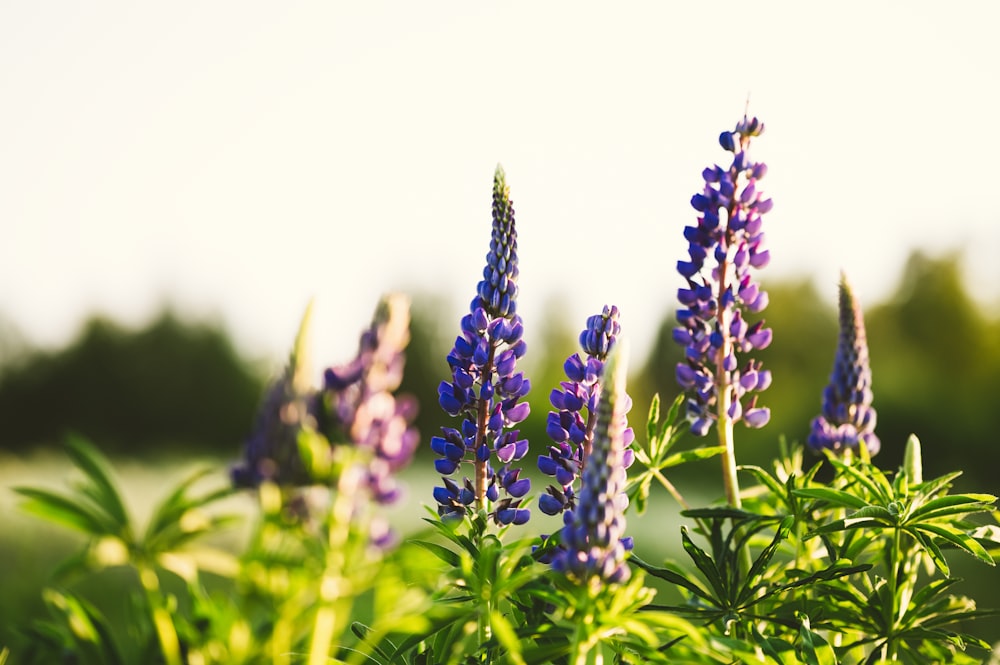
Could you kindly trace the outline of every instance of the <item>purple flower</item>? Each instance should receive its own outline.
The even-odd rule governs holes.
[[[443,427],[441,435],[432,438],[431,447],[439,456],[434,468],[444,476],[453,475],[465,463],[470,462],[476,471],[473,479],[464,478],[461,485],[445,477],[443,486],[433,490],[440,517],[460,517],[491,505],[490,514],[498,524],[524,524],[531,514],[520,505],[531,484],[511,465],[527,455],[528,443],[515,427],[529,415],[529,403],[520,400],[530,391],[530,383],[516,368],[516,362],[526,352],[521,317],[516,314],[517,276],[517,236],[512,205],[503,170],[498,165],[494,178],[492,216],[492,237],[484,271],[468,314],[461,320],[461,332],[448,359],[452,377],[438,386],[439,402],[445,412],[462,420],[458,428]]]
[[[748,323],[746,313],[758,314],[767,306],[767,295],[752,278],[750,270],[766,267],[770,257],[764,243],[762,216],[772,208],[771,199],[763,197],[758,185],[766,172],[766,165],[750,160],[748,150],[751,138],[763,133],[764,123],[744,117],[732,132],[722,132],[719,145],[733,154],[732,163],[725,168],[714,166],[703,170],[704,190],[692,198],[691,205],[700,215],[696,225],[684,228],[684,235],[689,244],[689,260],[678,262],[677,269],[688,284],[678,290],[678,326],[673,332],[673,339],[685,349],[685,358],[676,367],[676,378],[682,389],[688,393],[687,410],[692,432],[704,436],[718,418],[725,417],[734,422],[740,420],[750,427],[762,427],[769,419],[769,409],[757,406],[755,394],[744,404],[744,397],[767,388],[771,380],[770,372],[745,355],[756,349],[763,349],[771,343],[771,330],[763,327],[763,321]]]
[[[411,461],[420,437],[411,424],[416,413],[416,401],[411,397],[393,395],[402,380],[405,348],[409,340],[409,304],[404,296],[392,295],[383,299],[378,305],[370,327],[362,333],[356,357],[347,364],[328,368],[325,372],[323,397],[331,441],[346,441],[368,453],[363,484],[375,501],[381,504],[392,503],[399,497],[399,489],[395,474]]]
[[[876,455],[880,448],[880,441],[874,431],[876,424],[876,413],[872,406],[871,372],[862,311],[845,276],[842,273],[839,288],[839,313],[840,331],[837,350],[829,384],[824,389],[821,415],[813,419],[807,443],[815,452],[827,449],[838,452],[850,449],[856,451],[863,443],[869,455]]]
[[[586,359],[575,353],[563,364],[568,380],[561,383],[559,388],[552,391],[549,401],[556,410],[549,412],[546,431],[553,442],[546,454],[539,456],[538,467],[545,474],[556,480],[539,499],[539,507],[545,514],[556,515],[575,506],[577,493],[575,485],[591,451],[597,419],[597,405],[600,399],[602,384],[601,377],[608,354],[614,346],[621,330],[618,307],[605,305],[602,313],[588,318],[586,327],[579,337]],[[625,423],[624,433],[625,441],[624,461],[626,468],[631,465],[635,455],[627,448],[634,438],[634,432]],[[630,402],[628,396],[624,395],[626,403],[623,413],[628,413]]]
[[[283,487],[300,487],[310,485],[312,481],[299,454],[298,439],[303,429],[315,429],[316,424],[313,406],[316,400],[316,391],[310,386],[305,346],[310,314],[308,309],[300,327],[293,350],[282,376],[271,383],[258,410],[252,431],[244,443],[242,460],[231,468],[230,473],[233,486],[243,488],[256,488],[267,481]]]
[[[628,580],[630,572],[624,560],[632,541],[624,538],[625,524],[624,511],[629,500],[624,492],[626,480],[626,412],[629,401],[625,393],[625,364],[618,349],[607,360],[605,390],[598,402],[592,449],[582,473],[582,483],[577,506],[564,513],[564,526],[560,533],[561,546],[552,557],[552,567],[584,582],[596,580],[609,583],[621,583]]]

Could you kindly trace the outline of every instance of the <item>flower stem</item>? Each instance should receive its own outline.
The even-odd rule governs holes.
[[[335,604],[350,594],[344,574],[346,553],[359,483],[358,470],[349,462],[342,471],[337,485],[336,494],[330,514],[327,560],[320,586],[320,605],[315,618],[312,638],[309,651],[308,665],[323,665],[329,662],[329,655],[336,629],[337,617]]]
[[[478,401],[477,424],[474,448],[475,462],[475,497],[477,513],[486,509],[487,473],[487,462],[479,459],[478,454],[479,447],[483,444],[488,423],[491,400],[482,399],[481,395]],[[492,382],[493,367],[496,348],[491,342],[487,360],[481,376],[480,385],[484,386]]]
[[[180,645],[170,612],[164,605],[163,598],[157,574],[152,568],[141,564],[138,570],[139,576],[150,606],[154,627],[160,643],[165,662],[169,665],[181,665]]]

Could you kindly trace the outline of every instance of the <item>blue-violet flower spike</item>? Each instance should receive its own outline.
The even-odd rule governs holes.
[[[839,288],[839,315],[840,331],[837,350],[829,384],[824,388],[821,415],[813,419],[807,443],[815,452],[826,449],[841,453],[849,449],[856,451],[862,443],[871,457],[880,450],[880,440],[875,433],[876,413],[871,405],[873,400],[871,371],[862,311],[845,276],[842,273]]]
[[[673,333],[673,339],[685,349],[685,358],[676,367],[677,382],[688,395],[687,413],[693,434],[704,436],[719,418],[742,422],[751,427],[761,427],[769,421],[770,411],[757,405],[755,394],[744,403],[749,394],[764,390],[771,382],[770,372],[763,369],[761,363],[745,357],[752,350],[765,348],[771,342],[771,330],[763,328],[763,322],[748,323],[746,314],[759,314],[767,306],[767,295],[752,278],[751,270],[765,267],[771,258],[764,244],[761,217],[772,208],[772,200],[763,196],[759,184],[766,172],[766,165],[750,160],[748,150],[751,138],[762,134],[764,125],[756,119],[744,117],[732,132],[723,132],[719,141],[724,150],[733,153],[732,163],[728,167],[712,166],[703,171],[704,189],[691,199],[691,205],[699,214],[697,225],[684,228],[689,258],[676,264],[687,285],[678,290],[678,326]]]
[[[553,443],[545,454],[539,456],[538,467],[543,473],[557,479],[539,499],[539,507],[545,514],[554,515],[575,507],[578,489],[576,483],[590,454],[597,420],[597,405],[600,399],[605,360],[614,346],[621,331],[618,307],[605,305],[601,314],[590,316],[579,340],[586,357],[582,359],[579,353],[573,353],[563,365],[568,379],[551,392],[550,401],[555,410],[549,412],[546,431]],[[625,468],[631,465],[635,455],[628,447],[634,438],[633,430],[625,422]],[[628,396],[624,395],[626,403],[623,413],[627,413],[630,404]]]
[[[411,425],[416,413],[416,401],[410,396],[393,394],[401,383],[405,359],[404,350],[409,341],[409,301],[404,295],[392,294],[383,298],[378,305],[369,328],[362,333],[356,358],[344,365],[328,368],[324,374],[324,395],[332,441],[344,440],[367,452],[363,485],[378,504],[394,503],[400,495],[396,473],[411,462],[419,440],[418,432]]]
[[[485,267],[469,312],[461,321],[461,332],[448,359],[452,377],[438,386],[439,402],[445,413],[462,419],[459,428],[442,428],[441,435],[432,438],[431,447],[439,457],[434,468],[443,475],[444,486],[433,490],[440,517],[459,518],[484,508],[497,524],[523,524],[529,519],[530,511],[520,506],[530,487],[530,480],[519,477],[519,469],[512,466],[527,454],[528,444],[514,427],[529,415],[529,403],[522,400],[530,389],[530,383],[515,367],[526,351],[521,317],[516,312],[518,265],[514,211],[502,168],[498,166],[494,175],[491,241]],[[447,477],[457,472],[464,463],[471,463],[475,471],[474,479],[464,478],[460,484]]]
[[[235,487],[256,488],[266,481],[285,487],[298,487],[310,485],[312,481],[299,454],[298,440],[300,432],[305,428],[314,429],[316,425],[311,406],[316,401],[316,391],[310,384],[309,376],[308,341],[312,307],[311,303],[303,317],[290,357],[283,374],[269,385],[258,411],[253,429],[244,444],[243,459],[231,468],[231,479]]]
[[[563,548],[556,553],[552,561],[553,568],[564,572],[578,581],[589,584],[622,583],[628,580],[630,572],[625,561],[628,539],[623,539],[626,524],[624,514],[628,499],[624,492],[626,481],[625,456],[625,412],[628,402],[625,392],[625,364],[620,344],[606,360],[605,390],[597,406],[597,420],[591,453],[584,470],[578,505],[566,515],[566,523],[561,536]]]

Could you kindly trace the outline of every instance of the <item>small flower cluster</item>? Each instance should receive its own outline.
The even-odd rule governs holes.
[[[401,383],[405,358],[403,352],[409,340],[409,304],[402,295],[390,295],[379,303],[370,327],[362,333],[356,357],[347,364],[329,368],[324,372],[323,413],[330,414],[329,423],[340,436],[333,435],[332,440],[345,439],[369,454],[364,472],[364,485],[378,504],[393,503],[400,495],[395,473],[410,463],[418,443],[418,433],[411,425],[416,413],[416,401],[410,396],[395,397],[393,393]]]
[[[863,444],[869,455],[875,455],[880,450],[880,440],[875,433],[876,413],[872,406],[872,379],[862,310],[845,276],[842,273],[839,288],[839,313],[840,331],[834,364],[829,383],[824,390],[821,415],[813,419],[807,443],[813,450],[819,451],[827,449],[837,452],[856,450]]]
[[[597,410],[602,388],[601,377],[607,356],[615,344],[620,333],[619,311],[616,306],[605,306],[602,313],[588,317],[586,328],[580,334],[580,343],[586,356],[586,361],[576,352],[563,365],[568,380],[552,391],[550,401],[557,411],[549,411],[546,431],[553,442],[546,455],[539,455],[538,468],[545,474],[555,478],[557,484],[548,486],[545,494],[539,497],[539,509],[549,515],[556,515],[576,506],[576,490],[574,486],[591,452],[597,419]],[[625,440],[624,465],[630,467],[635,455],[628,447],[634,439],[633,430],[626,425],[623,436]],[[630,405],[628,395],[623,396],[627,403],[622,413],[627,413]]]
[[[516,312],[517,280],[517,236],[512,205],[503,170],[498,166],[494,179],[492,215],[492,237],[484,271],[468,314],[461,320],[461,331],[448,358],[453,380],[440,383],[439,404],[448,415],[463,418],[459,428],[443,427],[441,435],[431,438],[431,447],[440,457],[434,466],[443,477],[443,485],[435,488],[433,493],[441,517],[461,517],[472,511],[492,505],[491,516],[498,524],[524,524],[530,517],[529,510],[520,506],[530,487],[530,479],[520,477],[520,469],[510,465],[527,455],[528,443],[513,427],[528,417],[530,406],[522,398],[530,391],[530,383],[516,368],[516,362],[526,351],[521,318]],[[473,479],[463,478],[461,485],[448,477],[460,468],[471,450],[475,475]],[[490,460],[495,458],[503,465],[495,469]]]
[[[767,306],[768,296],[751,277],[750,268],[762,269],[769,261],[769,252],[763,247],[762,216],[772,208],[772,200],[762,196],[757,184],[766,173],[766,164],[750,160],[748,152],[750,139],[763,133],[764,125],[755,118],[744,117],[732,132],[722,132],[719,140],[722,147],[733,154],[733,162],[726,168],[715,166],[703,170],[704,190],[692,198],[691,205],[700,214],[697,225],[685,227],[684,234],[689,244],[689,261],[678,261],[677,268],[688,284],[677,291],[681,306],[676,315],[680,326],[673,331],[673,339],[685,349],[685,359],[677,365],[676,377],[680,385],[690,396],[687,407],[693,433],[703,437],[720,416],[735,422],[741,420],[750,427],[761,427],[770,419],[769,409],[756,406],[756,394],[744,408],[744,395],[765,390],[770,385],[771,375],[758,361],[748,360],[741,365],[737,355],[764,348],[770,344],[773,333],[759,321],[751,325],[744,318],[744,312],[759,313]]]
[[[626,550],[631,548],[631,539],[624,538],[626,524],[624,514],[629,500],[624,492],[626,481],[626,411],[630,403],[625,393],[625,366],[619,349],[608,358],[606,366],[606,388],[597,406],[597,418],[590,457],[582,472],[582,483],[578,506],[564,514],[565,527],[561,531],[561,547],[552,558],[552,567],[582,581],[594,580],[609,583],[623,583],[630,578],[630,570],[625,562]]]

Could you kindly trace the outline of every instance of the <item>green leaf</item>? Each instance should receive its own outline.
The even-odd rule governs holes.
[[[890,528],[883,522],[873,519],[858,519],[854,520],[842,519],[824,525],[811,531],[805,535],[806,539],[823,534],[852,529],[869,528],[877,529]]]
[[[782,521],[770,544],[765,548],[761,552],[753,562],[747,576],[737,602],[741,606],[752,598],[756,591],[755,586],[773,557],[782,541],[786,539],[793,523],[793,517],[786,517]]]
[[[872,495],[880,499],[882,503],[889,503],[893,496],[893,489],[880,469],[870,464],[862,464],[864,471],[853,465],[847,464],[831,456],[830,461],[839,471],[867,489]]]
[[[110,466],[105,457],[94,447],[82,438],[77,436],[71,436],[67,442],[67,452],[77,467],[83,471],[90,483],[82,489],[88,495],[108,514],[119,528],[123,530],[129,526],[129,518],[120,493],[111,478]]]
[[[21,505],[21,510],[57,524],[81,531],[91,536],[117,535],[115,525],[107,520],[106,516],[93,510],[90,504],[46,490],[24,487],[16,487],[13,491],[29,499]]]
[[[937,569],[946,577],[950,576],[950,568],[940,549],[932,537],[923,533],[915,528],[905,528],[919,543],[930,558]]]
[[[203,515],[201,511],[210,504],[230,496],[236,491],[232,487],[226,486],[209,492],[199,497],[188,497],[187,492],[195,483],[210,474],[213,470],[205,468],[194,472],[180,482],[172,492],[156,506],[148,524],[143,542],[146,549],[153,554],[178,548],[184,543],[201,534],[235,520],[235,516],[213,516]]]
[[[754,465],[740,465],[739,469],[748,471],[757,477],[758,481],[767,486],[770,491],[775,495],[779,497],[783,497],[785,493],[785,487],[776,479],[762,467]]]
[[[633,553],[628,560],[655,577],[662,579],[675,585],[686,589],[695,595],[711,603],[716,603],[715,599],[705,590],[699,585],[673,570],[667,568],[655,566],[643,560]]]
[[[461,565],[461,556],[457,553],[439,544],[421,540],[412,540],[411,543],[418,545],[429,551],[436,556],[442,561],[450,566],[457,568]]]
[[[647,426],[646,428],[647,440],[652,443],[657,437],[657,428],[660,418],[660,397],[658,393],[655,393],[651,400],[647,418]]]
[[[704,551],[694,544],[688,535],[688,530],[686,526],[682,526],[681,530],[682,536],[682,545],[692,560],[705,577],[716,594],[716,601],[726,604],[729,598],[728,587],[721,574],[714,560]]]
[[[681,516],[703,519],[730,519],[740,521],[750,520],[759,517],[755,514],[741,509],[723,506],[711,507],[688,509],[681,511]]]
[[[521,650],[520,641],[514,629],[504,616],[499,612],[495,610],[490,613],[490,624],[493,634],[504,648],[507,652],[506,656],[510,661],[516,665],[524,665],[525,662],[521,655]]]
[[[799,634],[802,655],[806,664],[810,665],[837,665],[838,661],[833,650],[822,636],[812,631],[808,616],[800,613],[796,615],[801,619]]]
[[[946,525],[936,524],[920,523],[912,526],[913,528],[932,533],[951,543],[960,549],[974,556],[985,563],[991,566],[995,565],[994,560],[978,541],[965,533]]]
[[[885,507],[874,505],[868,505],[850,514],[843,520],[848,527],[857,521],[874,519],[884,522],[889,525],[894,525],[898,523],[898,513],[894,513]]]
[[[725,452],[725,446],[705,446],[675,453],[660,462],[656,465],[658,469],[664,469],[680,465],[688,462],[712,458]]]
[[[989,511],[992,505],[996,501],[997,497],[987,494],[958,494],[939,497],[931,500],[914,510],[909,516],[909,520],[930,520],[947,516]]]
[[[793,490],[793,495],[807,498],[818,499],[827,501],[835,505],[858,509],[868,506],[868,502],[863,499],[845,491],[828,488],[806,488]]]

